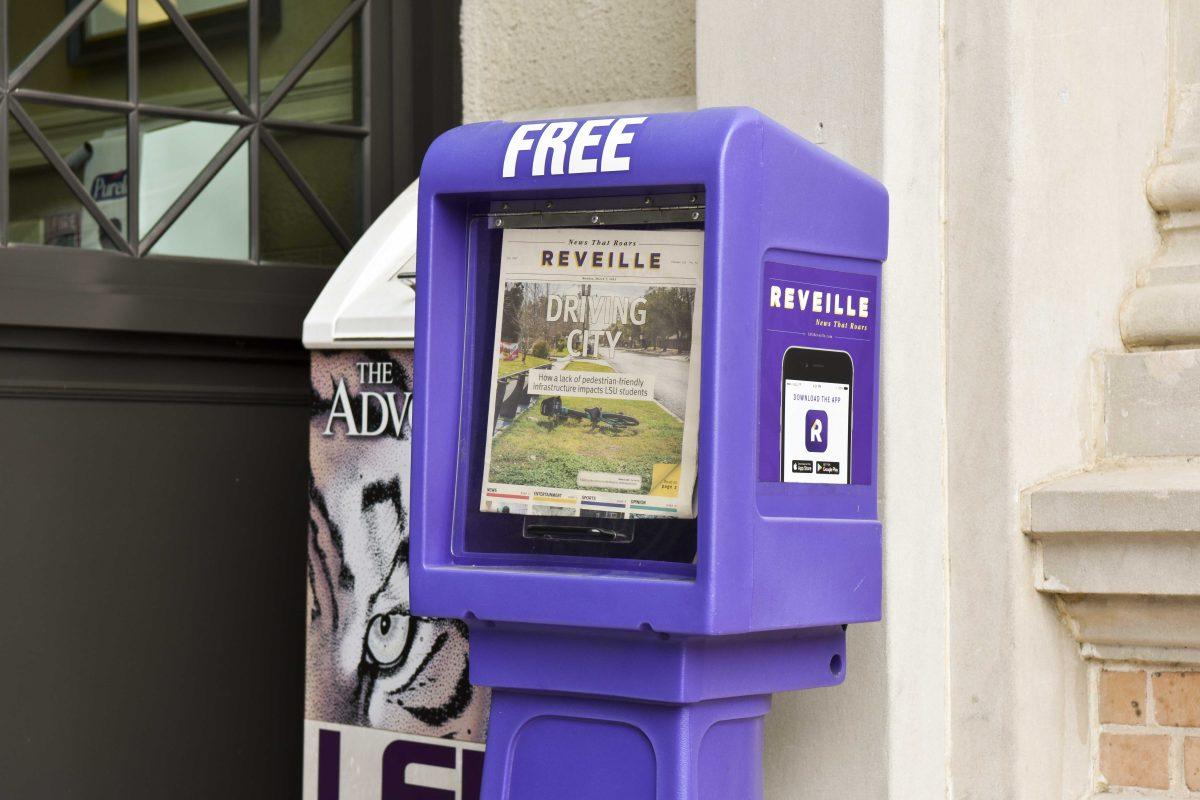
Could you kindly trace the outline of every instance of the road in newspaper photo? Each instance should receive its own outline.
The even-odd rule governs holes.
[[[502,252],[489,442],[481,508],[486,511],[565,516],[641,517],[646,516],[691,517],[695,472],[699,363],[690,356],[699,352],[699,298],[703,243],[701,231],[565,230],[506,230]]]

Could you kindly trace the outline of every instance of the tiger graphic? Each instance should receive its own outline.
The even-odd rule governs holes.
[[[412,390],[411,351],[312,352],[308,550],[308,604],[306,718],[404,733],[479,742],[484,740],[489,697],[486,689],[472,686],[468,678],[468,632],[463,622],[412,615],[409,604],[409,500],[410,426],[405,413],[399,420],[378,419],[401,409]],[[384,364],[393,381],[388,385],[360,384],[360,363]],[[353,430],[335,414],[335,400],[372,417]],[[393,404],[357,402],[367,386],[372,393],[395,392]]]

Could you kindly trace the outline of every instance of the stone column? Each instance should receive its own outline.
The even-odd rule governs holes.
[[[1179,87],[1174,100],[1174,128],[1170,143],[1148,179],[1147,196],[1150,203],[1161,215],[1162,248],[1150,264],[1138,275],[1138,286],[1127,298],[1121,310],[1121,328],[1124,341],[1130,349],[1153,347],[1194,347],[1200,344],[1200,82]]]

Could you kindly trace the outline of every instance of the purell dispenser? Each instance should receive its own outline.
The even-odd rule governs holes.
[[[877,512],[876,457],[881,264],[886,256],[888,200],[882,185],[751,109],[711,109],[691,113],[463,126],[438,138],[423,162],[419,199],[412,483],[412,611],[419,616],[459,618],[470,627],[471,683],[493,688],[482,795],[489,800],[760,797],[763,721],[773,692],[836,685],[846,673],[845,625],[880,619],[881,528]]]

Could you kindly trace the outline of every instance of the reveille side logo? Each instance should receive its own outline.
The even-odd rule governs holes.
[[[646,122],[647,116],[589,119],[581,122],[569,121],[529,123],[518,126],[508,144],[503,163],[502,174],[504,178],[516,177],[522,153],[531,152],[527,165],[528,175],[535,176],[629,171],[630,167],[630,156],[620,154],[619,149],[633,142],[636,134],[633,128]]]

